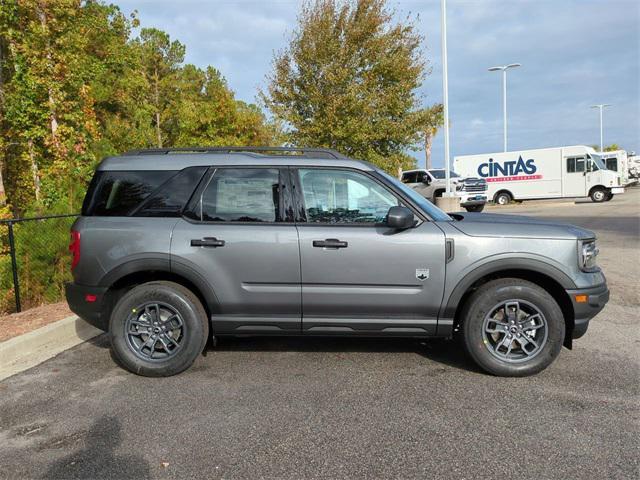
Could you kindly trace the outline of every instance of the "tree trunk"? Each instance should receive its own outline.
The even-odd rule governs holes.
[[[33,146],[33,141],[31,138],[28,142],[28,152],[31,164],[31,168],[34,187],[35,200],[39,203],[40,197],[40,187],[41,183],[40,178],[38,166],[37,162],[35,158]]]
[[[48,100],[50,115],[50,127],[53,143],[57,147],[57,140],[56,135],[58,128],[58,123],[56,113],[56,103],[52,87],[49,85],[48,92]],[[50,41],[49,37],[47,35],[46,47],[46,51],[45,55],[47,60],[48,67],[53,69],[53,64]],[[47,19],[44,10],[40,9],[38,13],[41,25],[45,31],[47,27]]]
[[[0,125],[2,125],[4,114],[4,78],[3,71],[5,59],[4,56],[4,51],[5,47],[4,40],[0,37]],[[6,154],[6,149],[9,145],[3,145],[0,141],[0,206],[6,205],[6,197],[2,172],[4,165],[3,161]]]
[[[426,169],[432,169],[432,147],[434,134],[430,131],[425,131],[425,163]]]
[[[155,117],[156,123],[157,145],[158,148],[162,148],[162,141],[160,112],[159,91],[159,80],[157,68],[156,67],[154,74],[155,99],[155,106],[156,110]]]

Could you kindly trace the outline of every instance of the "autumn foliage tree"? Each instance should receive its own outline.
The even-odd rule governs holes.
[[[3,0],[0,4],[0,181],[15,215],[55,211],[78,212],[85,185],[98,161],[103,157],[133,148],[231,144],[252,145],[275,142],[276,131],[256,106],[236,100],[221,73],[212,67],[202,68],[184,64],[185,46],[162,31],[152,28],[141,28],[137,37],[131,33],[141,25],[136,15],[126,16],[116,6],[93,0]]]
[[[385,7],[386,0],[313,0],[304,3],[288,47],[276,54],[266,90],[260,93],[262,100],[275,117],[289,127],[287,133],[289,141],[295,144],[335,148],[348,155],[371,161],[395,174],[398,168],[412,165],[414,160],[404,152],[424,139],[426,112],[421,106],[417,90],[429,70],[421,50],[421,38],[411,20],[395,23],[392,12]]]

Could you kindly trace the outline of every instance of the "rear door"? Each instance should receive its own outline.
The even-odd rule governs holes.
[[[443,294],[445,254],[445,236],[434,222],[423,221],[417,227],[398,232],[385,226],[384,221],[389,207],[402,204],[401,199],[374,176],[357,170],[330,168],[306,168],[293,171],[297,204],[300,217],[297,225],[299,230],[302,276],[303,332],[309,334],[342,334],[427,335],[435,333],[438,312]]]
[[[192,199],[184,217],[179,220],[174,229],[171,246],[172,268],[187,268],[196,272],[207,282],[216,298],[217,308],[212,314],[214,334],[233,334],[255,333],[266,334],[299,333],[301,326],[300,260],[297,231],[292,216],[290,196],[283,179],[287,176],[287,169],[264,167],[225,167],[212,170]]]

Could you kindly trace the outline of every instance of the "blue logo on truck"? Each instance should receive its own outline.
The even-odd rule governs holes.
[[[481,164],[478,168],[478,175],[484,178],[501,176],[517,176],[520,174],[525,174],[530,175],[534,174],[537,170],[534,159],[525,160],[520,156],[517,161],[495,162],[491,157],[487,163]]]

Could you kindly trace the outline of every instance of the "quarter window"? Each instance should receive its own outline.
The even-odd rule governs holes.
[[[204,221],[227,222],[275,222],[280,221],[279,206],[279,173],[278,169],[254,168],[224,168],[216,170],[208,185],[202,195],[200,205],[200,218]]]
[[[314,223],[347,224],[359,223],[368,224],[383,223],[390,207],[399,205],[398,199],[389,191],[367,176],[359,173],[343,170],[299,169],[299,177],[304,199],[307,222]]]

